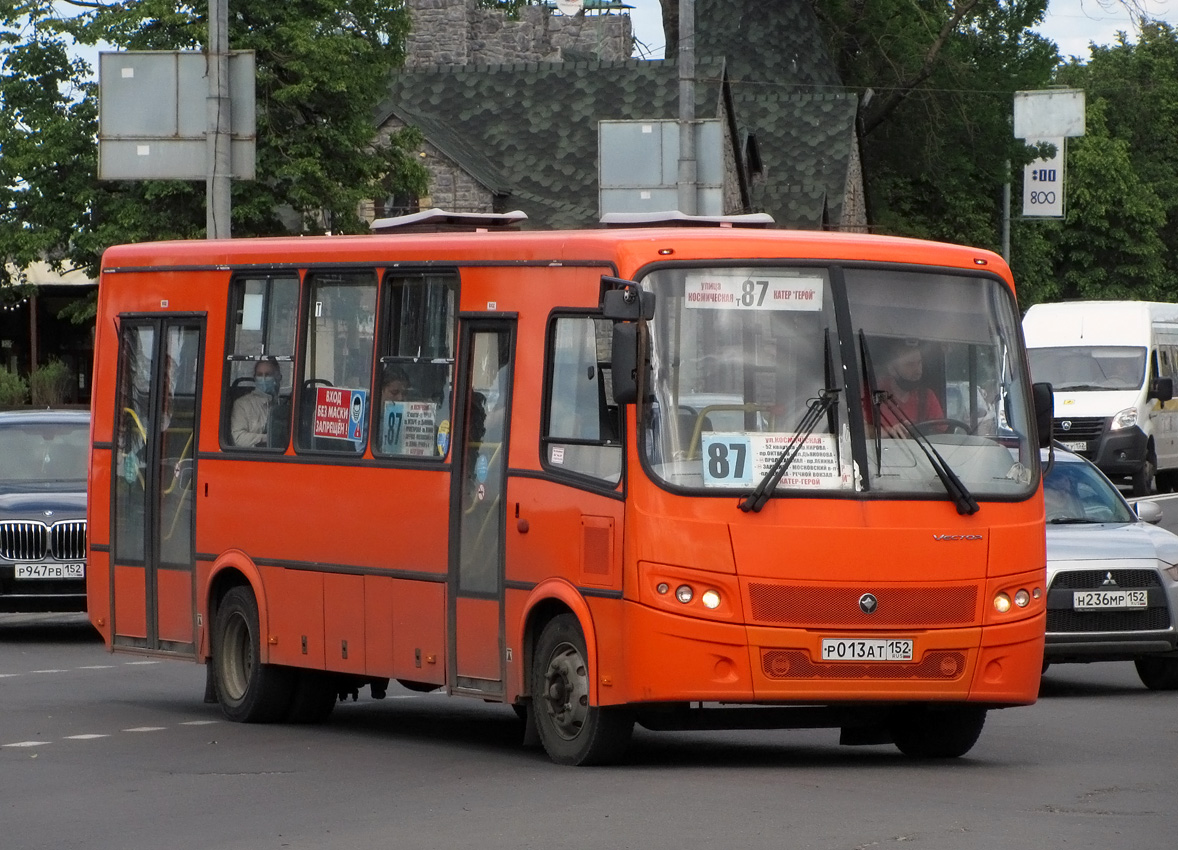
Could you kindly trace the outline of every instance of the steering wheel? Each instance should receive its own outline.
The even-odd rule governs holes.
[[[926,436],[930,433],[957,433],[968,434],[972,433],[970,426],[963,421],[951,418],[940,418],[922,421],[914,424],[915,429]]]

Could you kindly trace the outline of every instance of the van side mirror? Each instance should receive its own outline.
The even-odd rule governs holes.
[[[643,291],[635,282],[615,277],[603,276],[601,282],[603,290],[602,303],[603,316],[614,321],[632,321],[653,319],[654,314],[655,298],[654,293]]]
[[[1051,384],[1046,382],[1032,384],[1032,391],[1039,447],[1044,448],[1050,446],[1052,439],[1054,407],[1053,388]]]
[[[1157,378],[1152,381],[1149,390],[1149,398],[1155,398],[1164,403],[1170,400],[1174,397],[1172,378]]]

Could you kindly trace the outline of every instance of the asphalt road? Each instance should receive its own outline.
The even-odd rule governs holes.
[[[1128,663],[1053,666],[1044,679],[1041,701],[1033,707],[992,712],[981,740],[966,758],[944,763],[914,763],[889,746],[840,748],[835,730],[713,733],[653,733],[639,729],[626,763],[608,768],[562,768],[520,745],[520,727],[509,708],[390,687],[389,699],[341,704],[329,723],[320,727],[233,725],[203,701],[203,667],[108,654],[82,617],[0,615],[0,849],[150,850],[296,848],[835,848],[914,847],[986,850],[1022,848],[1171,848],[1178,832],[1178,693],[1147,692]]]

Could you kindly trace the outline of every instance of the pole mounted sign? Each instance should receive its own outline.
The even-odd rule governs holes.
[[[1025,166],[1023,178],[1023,216],[1038,218],[1063,218],[1064,212],[1065,138],[1085,135],[1085,98],[1083,90],[1061,89],[1050,90],[1016,92],[1014,100],[1014,137],[1025,140],[1029,146],[1048,142],[1055,147],[1055,156],[1049,159],[1038,159]]]

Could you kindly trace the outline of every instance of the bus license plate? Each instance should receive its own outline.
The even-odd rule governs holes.
[[[822,661],[911,661],[913,657],[913,641],[909,639],[822,639]]]
[[[1088,450],[1088,443],[1085,441],[1059,441],[1062,446],[1067,449],[1074,452],[1083,452]]]
[[[1092,591],[1077,591],[1073,593],[1073,608],[1078,611],[1093,610],[1137,610],[1146,608],[1148,604],[1148,590],[1094,590]]]
[[[62,564],[15,564],[15,579],[79,579],[85,577],[85,563],[64,563]]]

